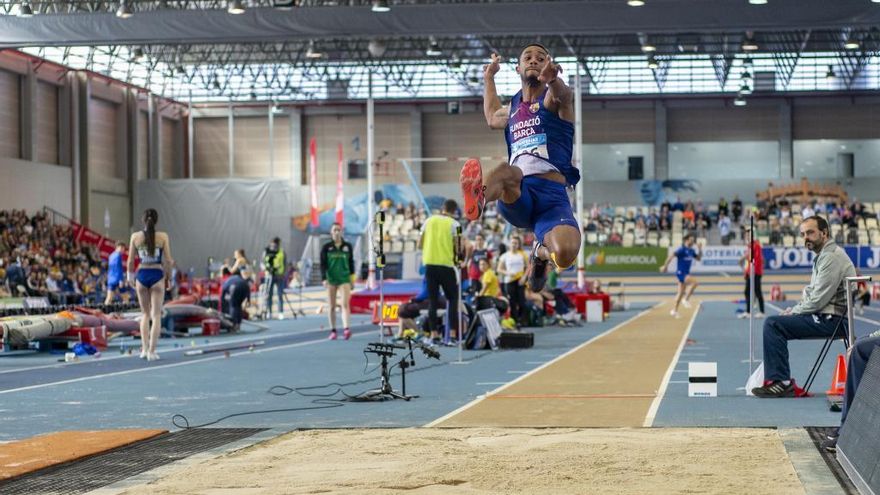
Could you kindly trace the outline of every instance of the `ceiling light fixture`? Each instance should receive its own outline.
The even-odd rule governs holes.
[[[764,5],[768,3],[768,0],[749,0],[749,4],[756,5]]]
[[[744,70],[741,75],[741,79],[744,81],[748,81],[752,79],[752,75],[748,70]]]
[[[642,45],[641,49],[642,51],[648,53],[657,51],[656,50],[656,46],[647,41]]]
[[[118,10],[116,11],[116,15],[118,18],[125,19],[131,18],[133,15],[133,13],[129,6],[129,1],[121,1]]]
[[[659,64],[655,57],[652,55],[648,57],[648,68],[654,70],[655,70],[659,68]]]
[[[752,94],[752,90],[750,86],[746,83],[743,83],[739,91],[740,96],[741,95],[748,95]]]
[[[227,13],[237,15],[245,13],[245,8],[244,3],[240,0],[230,0],[228,4]]]
[[[627,0],[627,5],[633,7],[638,7],[646,5],[644,0]]]
[[[426,51],[426,56],[433,57],[437,57],[443,54],[440,48],[438,43],[434,37],[430,37],[429,41],[429,45]]]
[[[756,51],[759,47],[752,34],[751,33],[747,33],[745,38],[742,43],[741,47],[743,51]]]
[[[462,69],[462,64],[461,57],[457,54],[453,54],[450,59],[450,68],[455,71],[461,71]]]
[[[747,103],[746,99],[741,96],[737,96],[733,103],[736,106],[743,106],[747,105]]]
[[[323,57],[324,53],[317,49],[314,40],[310,40],[305,56],[310,59],[318,59]]]
[[[389,5],[387,0],[373,0],[371,10],[372,12],[381,13],[385,13],[390,11],[391,9]]]
[[[851,37],[846,39],[844,46],[847,50],[856,50],[860,48],[860,41],[854,38],[851,38]]]

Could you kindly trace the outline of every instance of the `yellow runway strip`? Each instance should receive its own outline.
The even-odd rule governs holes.
[[[676,355],[696,309],[682,309],[680,318],[676,319],[669,315],[670,304],[666,302],[651,308],[614,329],[474,403],[429,425],[440,427],[642,427],[672,360]]]

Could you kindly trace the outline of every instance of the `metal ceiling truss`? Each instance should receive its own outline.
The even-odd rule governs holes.
[[[628,92],[612,86],[626,79],[641,84],[650,80],[658,92],[681,91],[684,86],[673,83],[685,76],[704,85],[707,77],[718,83],[714,90],[732,90],[730,74],[748,54],[740,48],[746,32],[665,34],[627,33],[610,35],[492,36],[460,36],[444,38],[405,36],[390,36],[380,39],[346,38],[299,39],[255,43],[122,45],[94,47],[47,47],[25,48],[27,52],[76,69],[87,69],[142,86],[171,98],[200,100],[245,99],[291,99],[302,100],[327,98],[328,80],[345,81],[350,97],[362,98],[366,96],[367,73],[373,74],[374,95],[379,98],[434,96],[478,96],[482,90],[482,68],[494,51],[504,58],[503,73],[510,76],[522,47],[538,40],[572,73],[576,66],[586,78],[584,91],[595,94]],[[779,89],[788,89],[796,75],[801,60],[832,54],[847,89],[879,89],[880,77],[862,84],[858,77],[877,72],[880,34],[876,28],[837,30],[810,30],[752,33],[759,49],[748,56],[773,60],[772,66],[762,66],[761,71],[775,71]],[[119,2],[60,2],[86,9],[106,9]],[[164,2],[180,8],[206,8],[219,2]],[[656,70],[647,70],[649,54],[642,50],[649,44],[655,48]],[[844,39],[859,39],[859,50],[846,50]],[[425,53],[433,41],[440,56]],[[824,77],[824,66],[822,72],[813,71],[809,77]],[[683,76],[681,67],[687,67],[691,74]],[[699,62],[708,70],[693,68]],[[9,2],[0,2],[1,11]]]
[[[82,0],[38,0],[29,2],[35,14],[69,14],[115,12],[119,7],[121,0],[104,1]],[[133,13],[161,10],[226,10],[230,0],[125,0]],[[248,8],[269,8],[273,7],[281,9],[295,7],[333,7],[342,6],[371,8],[373,0],[248,0],[244,2]],[[17,0],[0,0],[0,13],[15,14],[21,1]],[[434,3],[455,4],[480,3],[498,3],[498,0],[433,0]],[[417,5],[421,0],[392,0],[390,5]],[[504,0],[505,3],[526,3],[533,0]]]

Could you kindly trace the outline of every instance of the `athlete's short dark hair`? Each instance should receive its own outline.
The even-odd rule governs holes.
[[[545,46],[539,43],[531,43],[523,47],[523,48],[520,52],[520,56],[521,58],[523,52],[528,48],[533,46],[538,47],[545,51],[549,57],[550,53],[549,49]]]

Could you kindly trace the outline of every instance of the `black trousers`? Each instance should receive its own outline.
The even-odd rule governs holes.
[[[527,307],[526,309],[525,287],[519,283],[519,281],[510,282],[504,283],[504,290],[508,298],[512,318],[520,325],[524,327],[527,322],[526,315]]]
[[[756,275],[754,276],[755,282],[755,297],[758,302],[760,312],[764,314],[764,300],[762,292],[761,283],[762,275]],[[747,313],[751,312],[750,285],[750,277],[745,277],[745,291],[744,291],[746,302],[746,311]]]
[[[455,269],[451,267],[436,265],[426,265],[425,270],[429,304],[429,328],[431,332],[436,332],[437,309],[439,305],[440,289],[441,287],[444,295],[449,304],[449,311],[447,311],[447,322],[449,323],[450,335],[457,335],[458,323],[458,287],[456,283],[456,278]]]
[[[239,325],[243,319],[243,312],[242,305],[250,296],[250,286],[246,283],[232,285],[221,297],[221,309],[224,313],[229,314],[234,324]]]

